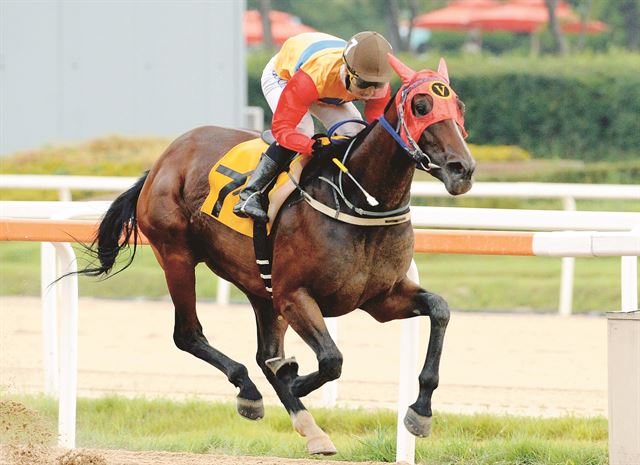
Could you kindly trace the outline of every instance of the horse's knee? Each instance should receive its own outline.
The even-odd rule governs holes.
[[[341,375],[342,366],[343,362],[343,358],[342,354],[337,350],[336,353],[326,357],[319,359],[319,371],[321,375],[325,377],[329,380],[333,380],[338,379]]]
[[[436,294],[427,292],[420,294],[419,299],[423,307],[422,314],[428,315],[431,319],[433,325],[446,327],[450,318],[450,312],[448,304],[444,298]]]
[[[445,299],[438,295],[432,294],[430,301],[431,304],[430,309],[430,316],[434,322],[442,326],[446,326],[448,324],[450,317],[450,310],[448,304]]]
[[[193,354],[194,347],[196,343],[195,337],[191,334],[186,334],[174,331],[173,337],[174,343],[179,349]]]

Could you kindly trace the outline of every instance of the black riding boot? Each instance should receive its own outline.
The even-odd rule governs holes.
[[[241,217],[250,217],[257,221],[268,222],[268,216],[262,205],[262,195],[267,189],[272,180],[277,176],[289,160],[293,152],[283,147],[276,143],[273,143],[262,156],[248,183],[239,195],[239,200],[233,210],[235,214]]]

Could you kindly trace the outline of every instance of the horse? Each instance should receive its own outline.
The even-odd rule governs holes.
[[[367,126],[354,139],[343,161],[356,183],[336,178],[340,172],[332,162],[313,158],[304,171],[297,190],[279,212],[269,235],[272,246],[272,288],[269,294],[261,278],[251,238],[226,227],[200,211],[209,189],[208,174],[214,164],[235,145],[258,136],[255,132],[211,126],[196,128],[175,139],[149,170],[128,190],[120,195],[112,204],[101,221],[93,248],[101,263],[84,273],[109,277],[119,252],[133,243],[133,253],[125,267],[131,264],[140,232],[146,236],[164,273],[175,312],[173,339],[177,347],[220,369],[237,389],[237,410],[241,416],[254,420],[264,417],[263,399],[244,366],[212,347],[206,338],[196,312],[195,266],[203,262],[217,275],[235,284],[247,297],[253,309],[257,325],[257,349],[256,360],[290,416],[294,429],[307,440],[308,453],[331,455],[337,452],[329,436],[318,426],[300,399],[341,375],[343,356],[326,329],[323,317],[338,317],[360,308],[380,322],[423,316],[430,317],[430,335],[425,363],[419,375],[419,396],[407,411],[404,424],[411,433],[422,438],[430,433],[432,416],[431,397],[438,384],[439,363],[450,313],[446,300],[405,277],[413,255],[414,236],[409,216],[410,187],[417,166],[441,181],[451,195],[459,195],[471,189],[475,162],[465,142],[463,104],[450,86],[446,64],[442,58],[436,72],[428,69],[416,72],[391,55],[388,60],[403,82],[380,118]],[[289,326],[313,349],[318,361],[317,371],[299,376],[296,359],[285,357],[283,339]],[[313,207],[313,202],[332,206],[338,194],[344,221]],[[374,208],[363,203],[363,191],[378,202]]]

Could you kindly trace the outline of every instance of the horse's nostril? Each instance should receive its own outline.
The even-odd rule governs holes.
[[[451,175],[456,176],[461,176],[464,174],[465,170],[463,164],[459,162],[451,162],[446,165],[446,169]]]

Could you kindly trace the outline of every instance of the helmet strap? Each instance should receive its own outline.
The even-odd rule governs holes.
[[[344,80],[344,84],[347,91],[350,91],[351,85],[351,73],[346,63],[346,59],[345,61],[343,55],[343,66],[341,70],[341,76]]]

